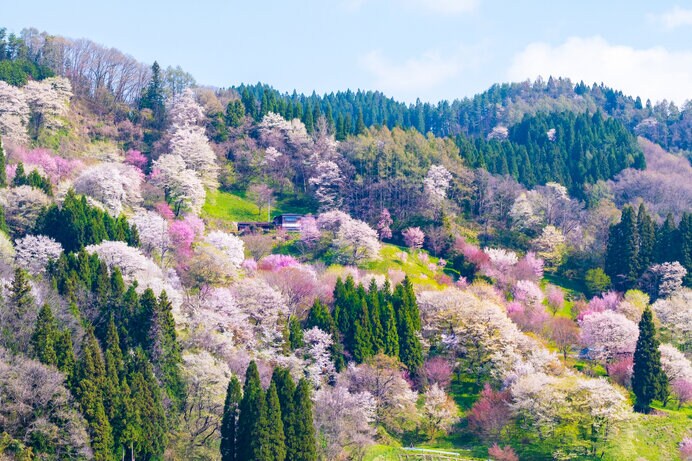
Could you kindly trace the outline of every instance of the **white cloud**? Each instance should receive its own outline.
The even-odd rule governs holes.
[[[515,56],[508,72],[509,79],[517,81],[529,78],[555,76],[569,77],[574,81],[582,80],[586,83],[603,83],[632,96],[640,96],[644,99],[649,98],[653,101],[665,99],[674,101],[679,104],[692,98],[692,52],[682,51],[670,51],[662,47],[640,49],[619,45],[612,45],[600,37],[581,38],[572,36],[563,44],[555,46],[539,42],[530,44]]]
[[[374,77],[374,87],[388,94],[402,96],[406,94],[411,95],[417,92],[424,92],[441,84],[458,75],[461,68],[460,61],[457,57],[445,58],[437,51],[429,51],[418,57],[410,58],[400,63],[396,63],[384,56],[380,50],[374,50],[364,55],[359,58],[359,65]]]
[[[667,29],[674,29],[683,26],[692,26],[692,9],[686,9],[676,6],[656,17]]]
[[[372,3],[376,1],[387,1],[393,7],[398,8],[403,6],[411,9],[430,13],[445,14],[460,14],[474,12],[478,7],[481,0],[342,0],[342,4],[348,11],[358,11],[368,3]]]

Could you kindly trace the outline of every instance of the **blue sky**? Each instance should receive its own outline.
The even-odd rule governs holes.
[[[602,0],[598,1],[478,0],[339,0],[271,1],[203,0],[189,1],[133,0],[107,1],[79,0],[35,0],[23,2],[16,1],[2,7],[0,24],[17,33],[27,26],[73,38],[88,38],[108,46],[113,46],[147,63],[157,60],[163,65],[180,65],[202,83],[221,87],[260,80],[282,91],[327,92],[350,88],[380,90],[398,99],[433,101],[473,95],[496,82],[517,81],[553,74],[604,83],[653,101],[667,99],[679,104],[692,97],[692,2]]]

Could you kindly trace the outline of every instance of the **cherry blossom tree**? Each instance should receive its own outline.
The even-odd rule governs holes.
[[[62,118],[67,114],[69,107],[69,102],[72,95],[72,88],[68,79],[63,77],[51,77],[40,81],[30,80],[23,89],[28,104],[32,112],[32,123],[37,123],[41,126],[51,130],[59,128],[64,125]]]
[[[671,339],[674,344],[678,345],[684,350],[689,350],[692,346],[692,309],[689,308],[692,304],[692,290],[684,288],[672,294],[669,298],[657,300],[652,306],[652,308],[662,325],[663,334]]]
[[[362,221],[349,218],[341,222],[333,244],[339,251],[343,260],[348,263],[357,264],[368,261],[378,259],[381,247],[378,238],[377,233],[366,223]]]
[[[184,257],[190,257],[193,242],[203,236],[205,227],[204,223],[201,219],[194,215],[188,214],[182,220],[178,219],[171,222],[168,227],[169,237],[177,253]]]
[[[204,242],[214,247],[223,253],[226,259],[225,262],[237,270],[244,259],[244,244],[242,240],[234,235],[220,231],[213,231],[205,237]]]
[[[429,169],[426,176],[423,181],[425,191],[430,202],[435,208],[439,208],[447,197],[447,193],[452,179],[452,176],[444,166],[440,165],[432,165]]]
[[[195,171],[188,169],[184,160],[179,155],[165,154],[160,157],[153,164],[152,173],[150,177],[150,182],[164,191],[169,202],[174,206],[177,215],[183,210],[188,209],[195,213],[199,213],[204,203],[206,197],[206,193],[202,182]]]
[[[438,356],[430,359],[425,362],[424,366],[427,378],[429,383],[437,383],[442,389],[447,388],[450,384],[453,370],[450,362],[442,357]]]
[[[137,227],[140,240],[141,247],[145,253],[151,255],[156,253],[162,262],[166,255],[173,245],[169,233],[169,225],[167,221],[157,213],[152,211],[140,210],[129,220]]]
[[[683,280],[687,274],[687,270],[679,262],[675,261],[673,262],[666,262],[662,264],[654,264],[649,270],[652,275],[656,295],[664,298],[669,296],[681,288],[683,284]]]
[[[28,235],[16,241],[15,249],[16,253],[16,261],[18,265],[33,275],[45,272],[46,266],[50,260],[57,260],[63,251],[61,244],[49,237],[42,235]]]
[[[430,439],[432,439],[441,432],[446,433],[458,419],[458,409],[452,398],[447,395],[443,389],[439,387],[435,382],[424,394],[424,402],[422,410],[422,427]]]
[[[511,446],[507,446],[501,447],[496,443],[488,448],[488,455],[492,461],[519,461],[519,458],[516,454],[514,450]]]
[[[196,172],[203,183],[206,187],[213,188],[217,187],[218,168],[216,164],[216,156],[209,143],[208,139],[205,134],[203,127],[193,126],[179,126],[173,125],[173,131],[169,143],[171,155],[177,155],[183,159],[187,168]]]
[[[288,307],[284,297],[260,278],[252,277],[241,281],[233,285],[232,290],[233,296],[241,312],[248,316],[248,321],[252,327],[253,334],[263,348],[271,350],[279,349],[284,341],[283,333],[288,317]]]
[[[333,161],[326,160],[321,160],[316,163],[314,169],[315,171],[313,176],[309,178],[308,182],[314,191],[315,197],[320,204],[320,211],[327,211],[338,208],[342,205],[341,192],[343,185],[344,179],[338,164]]]
[[[510,402],[510,396],[509,391],[496,391],[492,389],[490,385],[486,383],[479,397],[470,410],[468,416],[469,428],[476,434],[486,440],[498,440],[503,429],[510,423],[511,417],[509,404]]]
[[[21,89],[11,85],[3,81],[0,81],[0,134],[5,140],[20,144],[24,144],[28,141],[27,130],[27,126],[29,122],[30,110],[24,93]]]
[[[319,389],[324,384],[334,379],[336,372],[334,365],[331,359],[331,354],[332,338],[331,333],[325,332],[316,327],[305,331],[303,339],[305,345],[302,351],[303,356],[307,362],[305,372],[315,388]]]
[[[402,232],[406,245],[414,251],[420,250],[423,245],[425,237],[425,233],[418,227],[410,227]]]
[[[135,167],[143,171],[144,171],[148,163],[148,159],[141,151],[135,150],[129,150],[126,152],[125,161],[126,163]]]
[[[352,456],[355,452],[363,451],[374,442],[375,430],[372,425],[375,419],[376,405],[373,396],[368,392],[351,393],[345,386],[323,386],[315,393],[313,410],[314,414],[315,427],[318,439],[324,441],[318,445],[318,450],[322,459],[338,460],[345,450],[349,450]]]
[[[692,382],[692,364],[686,356],[676,348],[669,344],[660,344],[659,349],[661,356],[661,365],[666,376],[670,382],[680,379]]]
[[[672,392],[678,402],[678,410],[684,405],[688,403],[692,402],[692,381],[684,379],[673,380],[670,384]]]
[[[105,162],[89,168],[82,172],[74,183],[74,188],[77,193],[86,195],[102,203],[112,216],[117,216],[122,212],[124,206],[138,206],[142,201],[141,191],[142,175],[138,169],[129,165]]]
[[[561,231],[554,226],[550,225],[546,226],[538,237],[532,241],[532,245],[538,256],[548,263],[549,267],[555,269],[562,262],[567,250],[565,242],[565,238]]]
[[[390,227],[393,223],[389,210],[385,208],[380,214],[380,217],[377,226],[377,230],[380,240],[392,238],[392,231]]]
[[[23,235],[33,228],[40,214],[51,202],[48,196],[40,190],[39,190],[26,185],[17,187],[4,189],[0,190],[0,202],[4,208],[6,221],[11,231],[18,235]]]
[[[77,170],[82,168],[82,162],[76,159],[66,159],[52,153],[47,149],[42,148],[28,149],[18,146],[14,146],[8,150],[10,159],[23,163],[26,169],[30,170],[32,166],[37,168],[39,172],[47,176],[55,184],[67,179]]]
[[[308,249],[314,248],[321,238],[321,234],[317,225],[317,222],[315,218],[311,216],[303,216],[300,221],[300,242]]]
[[[612,311],[604,311],[602,312],[594,312],[587,315],[580,321],[582,340],[583,344],[590,349],[590,354],[597,360],[608,363],[634,353],[639,331],[637,325],[623,315]]]

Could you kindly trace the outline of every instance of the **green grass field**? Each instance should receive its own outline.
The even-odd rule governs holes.
[[[202,217],[207,219],[227,222],[250,221],[267,221],[267,212],[266,208],[260,211],[255,204],[241,195],[217,190],[208,190],[205,203],[202,210]],[[283,213],[293,213],[306,214],[313,211],[310,204],[299,198],[291,197],[276,200],[271,211],[271,218]]]

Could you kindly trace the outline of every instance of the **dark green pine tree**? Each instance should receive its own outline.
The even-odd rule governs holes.
[[[657,239],[655,251],[655,258],[657,263],[671,262],[679,260],[679,251],[680,247],[679,234],[672,214],[668,214],[657,235]]]
[[[377,284],[373,277],[368,288],[367,298],[367,304],[370,317],[369,321],[371,330],[373,355],[383,351],[384,351],[385,334],[381,320],[381,309],[379,301],[379,292]]]
[[[309,313],[306,322],[305,328],[308,329],[315,327],[319,328],[323,331],[331,333],[333,342],[330,348],[331,356],[335,364],[336,370],[339,371],[345,367],[345,362],[343,354],[343,347],[339,336],[339,332],[327,306],[318,299],[316,299]]]
[[[167,296],[166,292],[162,291],[156,304],[150,325],[149,338],[152,362],[155,366],[156,375],[164,385],[167,395],[175,405],[182,405],[185,391],[185,387],[180,368],[182,361],[181,349],[177,339],[175,328],[175,323],[172,313],[172,305]]]
[[[384,334],[383,349],[384,354],[393,357],[399,357],[400,352],[399,347],[399,339],[396,316],[391,302],[387,302],[385,306],[382,309],[382,318],[381,322],[383,327]]]
[[[679,230],[680,248],[680,262],[687,270],[687,274],[685,278],[685,286],[692,286],[692,213],[684,213],[681,219],[678,230]]]
[[[129,332],[134,344],[140,346],[146,351],[150,353],[152,346],[152,338],[151,334],[154,315],[158,308],[158,301],[155,294],[151,288],[147,288],[139,298],[138,311],[134,315],[133,321],[130,324]]]
[[[72,387],[72,379],[75,370],[76,362],[71,334],[69,330],[66,329],[58,333],[54,347],[56,353],[57,365],[58,369],[66,375],[67,383]]]
[[[639,236],[635,214],[631,206],[624,206],[620,223],[611,226],[609,233],[605,261],[605,272],[608,274],[615,285],[624,288],[630,288],[639,276]]]
[[[299,348],[303,347],[303,331],[301,327],[300,322],[294,317],[292,317],[289,322],[289,329],[288,342],[291,350],[295,350]]]
[[[239,408],[239,412],[237,438],[237,452],[236,459],[244,461],[259,461],[262,440],[261,433],[262,427],[264,426],[263,417],[266,413],[264,409],[265,403],[264,393],[261,386],[259,374],[256,363],[252,361],[247,368],[245,381],[243,391],[243,396]]]
[[[37,319],[35,328],[31,340],[31,344],[34,356],[41,362],[47,365],[57,366],[58,361],[55,348],[59,332],[56,320],[49,305],[45,303],[39,312]]]
[[[398,330],[399,338],[399,356],[401,361],[407,368],[412,378],[422,386],[424,383],[419,381],[424,378],[424,374],[422,373],[423,359],[422,347],[415,328],[409,313],[404,312],[400,317]]]
[[[647,212],[643,203],[641,203],[637,215],[637,225],[639,237],[639,273],[642,274],[653,264],[656,239],[656,227],[654,222],[650,215]]]
[[[92,329],[89,329],[83,342],[82,349],[82,356],[78,364],[74,383],[76,387],[75,394],[87,423],[95,460],[102,461],[110,461],[113,457],[113,439],[112,428],[108,419],[103,402],[106,375],[105,367],[99,346]]]
[[[4,207],[0,205],[0,231],[5,232],[3,233],[9,234],[9,229],[7,225],[5,215],[5,211]]]
[[[3,147],[2,139],[0,137],[0,188],[3,188],[7,186],[6,165],[6,158]]]
[[[648,413],[652,401],[663,396],[666,385],[666,379],[661,367],[659,347],[659,343],[657,339],[651,310],[648,306],[643,313],[639,325],[639,334],[634,355],[632,382],[632,388],[636,398],[634,407],[637,412]]]
[[[28,182],[26,175],[24,166],[22,162],[19,162],[17,165],[13,182],[13,184],[16,188],[16,186],[26,185]]]
[[[151,78],[148,85],[141,98],[139,104],[139,109],[149,109],[152,111],[154,122],[154,127],[157,129],[162,129],[165,121],[165,99],[161,70],[159,64],[155,61],[151,68]]]
[[[134,414],[138,414],[141,422],[141,432],[143,436],[140,441],[139,446],[134,446],[139,458],[146,459],[161,459],[168,442],[168,423],[159,384],[155,376],[151,364],[142,348],[136,348],[130,361],[127,379],[130,386]]]
[[[275,385],[281,411],[281,416],[286,446],[286,460],[295,459],[297,451],[297,443],[295,433],[296,410],[294,400],[296,387],[288,369],[278,367],[274,369],[272,376],[272,384]]]
[[[294,418],[295,443],[291,452],[291,457],[286,457],[292,461],[317,461],[315,431],[313,421],[312,401],[310,397],[310,386],[307,380],[303,377],[300,381],[295,392],[294,399],[294,407],[296,410]]]
[[[261,431],[262,436],[261,445],[261,454],[260,459],[264,461],[285,461],[287,451],[282,419],[282,413],[277,392],[276,384],[272,382],[266,393],[266,401],[264,407],[265,416],[263,418],[264,425]]]
[[[366,128],[364,121],[363,113],[362,108],[359,107],[358,109],[355,134],[359,135],[365,132]]]
[[[239,406],[242,399],[242,392],[240,383],[236,376],[233,376],[228,385],[220,431],[221,433],[221,442],[220,446],[221,456],[221,461],[234,461],[237,459],[236,455],[237,451],[236,440]]]

